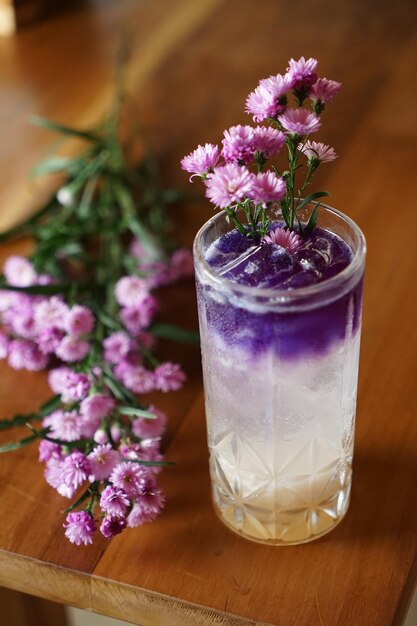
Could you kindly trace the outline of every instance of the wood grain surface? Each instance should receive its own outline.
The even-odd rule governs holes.
[[[251,121],[243,112],[244,99],[261,78],[283,70],[289,57],[314,56],[320,60],[320,74],[343,82],[342,91],[326,111],[320,139],[333,145],[341,158],[321,170],[316,185],[332,191],[331,204],[348,213],[365,231],[368,248],[352,501],[347,517],[331,534],[315,542],[297,547],[276,548],[250,543],[228,531],[216,517],[210,502],[202,388],[198,350],[166,343],[163,350],[183,363],[190,380],[180,393],[163,395],[157,403],[172,415],[166,443],[167,457],[177,463],[160,477],[167,496],[166,512],[155,522],[84,548],[75,548],[64,539],[62,526],[64,501],[44,481],[35,448],[0,457],[0,586],[149,626],[269,624],[279,626],[383,626],[402,624],[417,578],[416,292],[415,283],[417,215],[415,193],[417,158],[417,4],[412,0],[394,3],[383,0],[254,1],[250,0],[98,0],[70,10],[0,42],[0,229],[29,213],[57,183],[51,179],[35,187],[27,182],[28,169],[44,152],[53,136],[28,126],[25,118],[32,112],[72,124],[90,124],[100,118],[108,103],[112,86],[112,63],[123,26],[130,25],[136,38],[128,82],[139,114],[160,160],[164,184],[187,187],[187,179],[177,161],[201,142],[219,141],[224,127]],[[34,409],[48,394],[45,374],[16,373],[2,364],[0,379],[1,416]],[[191,327],[196,325],[194,288],[191,282],[163,293],[164,317]],[[173,213],[179,240],[187,245],[212,210],[202,201],[177,207]],[[1,259],[18,248],[2,246]]]

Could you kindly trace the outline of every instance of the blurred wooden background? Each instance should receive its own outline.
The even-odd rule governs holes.
[[[179,168],[179,159],[199,143],[220,141],[223,128],[252,121],[243,111],[245,98],[263,76],[284,71],[289,57],[317,56],[321,75],[343,82],[342,90],[325,113],[319,139],[334,146],[341,158],[319,171],[316,186],[331,191],[330,203],[353,216],[365,232],[369,249],[366,279],[353,495],[351,508],[343,524],[325,538],[306,546],[276,549],[251,544],[231,534],[216,519],[210,505],[204,429],[204,417],[198,352],[190,348],[169,346],[165,349],[183,362],[191,380],[183,391],[161,400],[172,416],[167,454],[178,466],[164,472],[163,481],[167,496],[167,510],[156,523],[81,550],[69,545],[62,535],[62,500],[44,483],[34,449],[0,458],[0,511],[0,585],[150,626],[156,624],[243,624],[377,626],[402,624],[417,579],[417,467],[415,285],[417,216],[414,183],[417,164],[417,3],[413,0],[339,0],[263,0],[95,0],[71,6],[0,42],[0,230],[28,214],[53,190],[56,181],[29,182],[28,170],[45,152],[54,136],[28,125],[27,117],[34,112],[74,126],[96,123],[108,106],[112,92],[113,64],[122,33],[128,25],[135,37],[128,81],[138,115],[159,158],[163,184],[188,188],[187,177]],[[2,365],[0,381],[1,412],[5,415],[35,408],[47,393],[44,374],[17,374]],[[177,207],[174,214],[178,238],[190,245],[195,232],[212,211],[203,201]],[[174,319],[196,324],[192,283],[171,292],[165,309]],[[15,248],[7,246],[0,251],[3,257]]]

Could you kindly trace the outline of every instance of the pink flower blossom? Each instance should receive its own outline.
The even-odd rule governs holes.
[[[334,160],[338,157],[333,148],[320,142],[308,141],[303,144],[298,144],[298,150],[306,155],[310,159],[317,160],[321,162],[329,162]]]
[[[284,106],[280,105],[272,93],[262,85],[259,85],[254,91],[250,93],[246,100],[245,112],[252,114],[254,122],[260,123],[269,117],[274,118],[277,114],[283,110]]]
[[[101,428],[98,428],[94,434],[93,438],[96,443],[100,445],[102,445],[107,444],[108,440],[108,436],[105,430]]]
[[[317,80],[317,75],[316,71],[318,62],[313,58],[306,59],[302,56],[298,61],[290,59],[287,71],[292,80],[294,89],[298,90],[310,88]]]
[[[223,166],[219,167],[206,179],[206,196],[217,206],[221,208],[225,208],[233,204],[240,203],[250,191],[252,183],[252,175],[246,167],[238,165],[234,163],[230,163]]]
[[[285,142],[285,134],[278,130],[268,127],[261,127],[259,126],[254,129],[254,149],[259,152],[262,153],[265,158],[269,158],[271,155],[276,154],[281,150]]]
[[[291,134],[300,135],[307,135],[318,130],[321,125],[320,119],[313,113],[308,111],[309,110],[300,107],[296,109],[288,109],[278,118],[284,129]]]
[[[36,335],[36,326],[33,314],[33,309],[30,304],[26,304],[25,306],[17,308],[13,307],[9,312],[9,315],[4,315],[4,320],[8,322],[14,333],[19,336],[28,339],[33,339]]]
[[[62,467],[62,477],[65,484],[75,490],[88,478],[91,470],[89,461],[85,455],[78,451],[76,451],[65,457]]]
[[[142,439],[155,438],[161,437],[165,429],[167,417],[163,412],[157,409],[152,404],[147,411],[154,414],[157,418],[153,419],[137,418],[132,422],[132,431],[134,435]]]
[[[109,480],[115,487],[123,490],[129,498],[135,497],[139,491],[142,483],[147,473],[144,467],[134,462],[120,462],[114,469],[111,474]]]
[[[52,297],[44,300],[35,305],[34,314],[37,327],[39,329],[52,326],[57,328],[64,329],[65,325],[65,320],[68,313],[68,307],[59,296],[53,296]]]
[[[37,275],[32,263],[28,261],[25,257],[12,255],[6,259],[3,270],[7,283],[12,286],[25,287],[34,285],[37,281]]]
[[[250,197],[254,200],[255,204],[261,204],[265,207],[268,202],[276,202],[280,200],[285,196],[286,190],[286,185],[284,180],[271,171],[260,173],[254,177]]]
[[[177,363],[167,362],[160,365],[156,368],[154,373],[155,377],[155,385],[156,389],[166,392],[171,391],[175,391],[181,388],[186,380],[186,376]]]
[[[64,457],[58,458],[56,456],[52,456],[46,463],[44,474],[45,479],[49,485],[53,487],[62,497],[70,498],[74,495],[75,491],[74,487],[65,483],[63,475]]]
[[[129,527],[135,527],[147,522],[153,521],[156,518],[163,508],[165,501],[162,491],[158,487],[153,477],[147,477],[142,483],[141,487],[138,494],[137,499],[127,519],[127,523]]]
[[[130,504],[130,501],[125,492],[121,489],[109,485],[102,491],[100,502],[100,507],[108,514],[121,516],[125,515],[127,508]]]
[[[67,314],[65,321],[65,330],[71,335],[76,336],[88,334],[92,331],[95,323],[95,319],[91,310],[84,306],[78,305],[74,305]]]
[[[227,163],[249,164],[253,159],[254,149],[253,138],[254,140],[254,130],[251,126],[236,125],[224,131],[224,138],[222,142],[223,145],[222,154]]]
[[[204,176],[208,174],[216,165],[220,157],[220,150],[217,146],[207,142],[204,146],[200,145],[192,152],[181,160],[181,165],[182,169],[195,175]],[[192,176],[190,180],[194,177]]]
[[[125,518],[116,515],[112,515],[104,518],[102,522],[100,527],[100,531],[105,538],[110,538],[119,534],[126,528],[127,522]]]
[[[39,461],[44,462],[49,461],[51,458],[62,459],[62,455],[61,446],[59,445],[44,439],[42,439],[39,445]]]
[[[48,416],[48,420],[50,427],[49,435],[53,438],[69,442],[78,440],[81,436],[82,423],[79,415],[74,411],[65,412],[60,410],[57,410]]]
[[[55,352],[64,336],[63,331],[57,328],[52,326],[53,327],[47,327],[41,328],[37,334],[37,340],[39,348],[43,354],[50,354]]]
[[[4,333],[0,331],[0,359],[4,359],[7,358],[8,352],[9,341],[8,338]]]
[[[272,244],[278,245],[285,249],[289,252],[294,252],[301,246],[302,240],[300,236],[294,232],[285,229],[280,227],[278,227],[270,231],[268,235],[264,237],[263,241],[267,243]]]
[[[260,80],[259,84],[269,92],[274,98],[280,106],[278,108],[278,112],[282,111],[286,104],[285,98],[290,90],[293,86],[294,81],[291,75],[287,74],[284,75],[278,74],[277,75],[273,75],[268,78]]]
[[[114,443],[118,443],[120,440],[122,435],[122,431],[119,424],[115,423],[112,423],[110,427],[110,431],[111,439],[112,439]]]
[[[170,259],[171,271],[172,269],[174,279],[185,278],[190,277],[194,275],[194,266],[192,253],[189,248],[179,248],[173,252]]]
[[[65,366],[61,366],[63,367],[56,368],[49,371],[48,376],[48,382],[51,389],[55,394],[61,394],[66,387],[67,376],[72,370]]]
[[[90,351],[90,344],[87,342],[71,336],[67,334],[61,341],[56,351],[56,355],[62,360],[68,362],[75,362],[84,359]]]
[[[152,391],[156,388],[155,383],[155,377],[153,372],[140,365],[131,365],[125,361],[120,363],[115,369],[114,372],[116,376],[129,390],[139,394],[144,393],[148,393]]]
[[[67,515],[66,522],[62,525],[65,529],[65,534],[71,543],[78,545],[84,544],[85,545],[93,543],[93,535],[96,530],[96,523],[92,516],[86,511],[79,511],[77,512],[72,512]]]
[[[16,339],[9,342],[8,359],[8,363],[12,368],[17,370],[22,369],[26,369],[30,371],[39,371],[45,368],[47,364],[47,357],[41,353],[38,347],[32,341]]]
[[[318,100],[324,103],[329,101],[337,94],[341,87],[341,83],[333,80],[329,80],[325,78],[319,78],[312,86],[309,92],[309,98],[314,101]]]
[[[115,294],[116,300],[120,306],[139,306],[142,300],[148,296],[148,286],[146,280],[137,276],[124,276],[116,283],[115,290]]]
[[[136,335],[144,328],[148,327],[158,308],[157,300],[151,295],[147,295],[143,300],[136,305],[123,307],[120,312],[120,317],[124,325],[132,335]]]
[[[103,342],[104,350],[104,359],[108,362],[113,363],[117,363],[131,350],[132,344],[132,340],[126,332],[119,331],[121,332],[116,332],[107,337]]]
[[[96,446],[88,456],[91,468],[91,473],[95,481],[96,480],[105,480],[108,478],[119,461],[120,454],[112,448],[111,444],[107,443],[105,444]]]
[[[80,411],[83,417],[90,419],[101,419],[108,416],[108,414],[115,408],[115,402],[114,398],[105,394],[95,394],[83,399],[80,405]]]
[[[81,373],[77,373],[70,370],[66,375],[64,383],[64,387],[62,390],[62,402],[67,403],[73,401],[79,401],[86,397],[90,388],[90,381],[87,375]]]

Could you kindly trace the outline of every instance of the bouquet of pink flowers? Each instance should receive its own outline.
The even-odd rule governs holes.
[[[0,422],[0,429],[26,424],[31,433],[27,437],[0,447],[0,453],[16,449],[33,442],[39,442],[39,459],[45,466],[45,479],[62,496],[77,499],[67,510],[65,534],[76,545],[91,543],[98,526],[103,536],[110,538],[123,530],[153,520],[163,508],[164,498],[155,477],[165,463],[160,446],[167,417],[154,406],[141,403],[136,395],[158,390],[165,393],[179,389],[185,381],[185,375],[177,363],[158,361],[155,351],[157,336],[195,340],[192,333],[154,321],[159,303],[153,292],[156,288],[192,274],[193,267],[190,250],[167,251],[161,222],[165,222],[161,207],[176,194],[158,189],[153,176],[154,165],[145,159],[139,169],[131,169],[124,162],[115,123],[108,123],[89,131],[69,129],[44,120],[36,120],[42,125],[65,134],[77,135],[90,143],[90,149],[73,159],[49,158],[37,169],[42,172],[63,170],[68,179],[52,200],[27,222],[0,236],[2,240],[20,235],[33,237],[34,249],[30,258],[11,256],[6,260],[0,283],[0,358],[6,359],[12,368],[35,371],[49,368],[48,381],[54,395],[36,413],[16,416]]]
[[[298,61],[291,59],[285,74],[262,79],[246,101],[246,112],[251,114],[257,126],[238,125],[225,130],[221,148],[210,143],[202,145],[181,160],[182,168],[192,174],[190,181],[197,175],[205,184],[207,197],[216,207],[224,210],[227,217],[243,235],[261,240],[267,235],[270,225],[270,208],[278,204],[284,225],[274,236],[287,245],[294,245],[298,237],[308,233],[315,227],[317,216],[317,204],[306,224],[302,224],[299,216],[301,210],[311,202],[329,194],[325,192],[315,192],[303,198],[304,193],[310,184],[314,173],[321,163],[332,161],[336,158],[334,149],[320,142],[312,141],[308,138],[321,128],[320,116],[327,104],[340,89],[340,83],[317,76],[317,59],[301,57]],[[274,164],[271,159],[280,153],[285,145],[287,149],[287,159],[283,167]],[[300,172],[304,170],[303,177],[299,183]],[[258,125],[267,121],[268,125]]]

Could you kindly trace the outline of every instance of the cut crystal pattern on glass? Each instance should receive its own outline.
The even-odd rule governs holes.
[[[280,544],[298,543],[324,534],[340,521],[348,507],[350,489],[352,449],[336,450],[334,446],[320,438],[314,438],[296,450],[280,467],[279,471],[273,472],[253,449],[250,443],[231,431],[210,447],[210,464],[214,502],[223,521],[243,535],[259,541]]]

